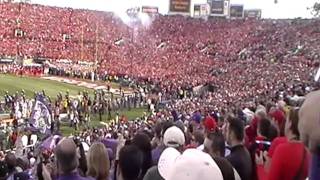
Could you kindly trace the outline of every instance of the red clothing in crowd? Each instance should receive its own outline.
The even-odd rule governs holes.
[[[212,117],[211,116],[207,116],[204,121],[204,126],[205,128],[208,132],[212,132],[216,130],[217,126],[216,120]]]
[[[259,119],[259,118],[255,116],[252,120],[248,128],[245,129],[246,137],[245,141],[246,147],[248,147],[249,148],[254,142],[257,135],[257,130]]]
[[[278,137],[276,138],[272,141],[272,142],[270,147],[268,151],[268,156],[271,160],[275,151],[278,146],[284,143],[287,143],[288,141],[286,137]],[[259,178],[257,179],[262,180],[266,180],[268,177],[268,175],[264,166],[262,165],[258,165],[257,168],[257,174]],[[255,158],[254,156],[253,158]]]
[[[299,169],[301,169],[301,175],[299,179],[303,180],[307,177],[308,173],[308,169],[309,161],[310,158],[309,153],[303,144],[299,142],[288,142],[278,146],[275,150],[272,159],[270,170],[268,174],[268,180],[293,180],[294,178],[298,173]]]
[[[285,114],[282,110],[278,109],[274,111],[269,114],[274,120],[277,123],[280,133],[281,136],[284,136],[284,131],[285,121],[286,119]]]
[[[284,143],[287,143],[288,141],[286,137],[278,137],[276,138],[272,141],[272,142],[270,147],[268,151],[268,155],[271,159],[275,151],[278,146]]]

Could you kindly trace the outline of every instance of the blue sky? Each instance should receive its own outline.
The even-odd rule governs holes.
[[[159,11],[164,14],[168,12],[169,4],[169,0],[32,0],[33,3],[65,7],[82,8],[107,11],[112,11],[118,13],[122,13],[127,9],[131,7],[146,5],[159,7]],[[307,9],[307,7],[311,7],[314,3],[320,0],[276,0],[279,2],[275,5],[274,0],[231,0],[231,4],[244,4],[245,9],[256,8],[262,9],[262,16],[265,18],[284,18],[307,17],[311,17],[310,13]],[[193,4],[199,4],[206,3],[208,0],[191,0]]]

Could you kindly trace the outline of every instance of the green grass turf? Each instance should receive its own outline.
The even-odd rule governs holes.
[[[126,110],[119,111],[119,116],[123,115],[130,120],[136,119],[138,117],[142,117],[144,112],[148,111],[144,108],[137,108],[135,109],[131,109],[130,111]],[[61,128],[61,133],[66,136],[72,135],[76,134],[81,131],[84,127],[79,127],[78,131],[75,131],[74,128],[70,128],[68,123],[63,123],[62,127]],[[100,123],[98,114],[92,114],[91,117],[91,122],[89,126],[92,127],[104,127],[104,125]],[[108,122],[108,116],[106,113],[102,118],[102,122]],[[112,115],[112,119],[116,118],[115,117],[115,112],[113,112]]]
[[[0,100],[3,100],[5,92],[8,91],[11,95],[17,91],[24,90],[28,98],[33,98],[35,91],[40,91],[45,90],[46,94],[55,100],[57,94],[61,91],[63,95],[68,91],[71,96],[77,95],[79,91],[83,91],[87,90],[92,96],[94,91],[91,89],[54,81],[50,80],[46,80],[34,77],[21,77],[12,75],[8,75],[0,74]],[[145,108],[139,108],[137,109],[131,109],[131,111],[125,110],[119,112],[120,116],[125,115],[129,120],[134,119],[138,117],[141,117],[146,110]],[[76,133],[73,128],[69,128],[68,124],[62,124],[61,130],[64,135],[68,135]],[[98,115],[91,115],[91,122],[90,127],[101,127],[104,126],[100,124]],[[107,115],[104,115],[103,120],[105,122],[107,122]],[[114,112],[111,117],[114,118],[115,114]]]
[[[52,98],[53,99],[55,99],[58,93],[61,92],[65,94],[67,90],[71,96],[77,95],[79,91],[83,91],[87,90],[90,94],[93,94],[93,90],[86,88],[59,82],[32,77],[21,77],[12,75],[8,75],[0,74],[0,98],[3,100],[5,92],[7,91],[11,94],[15,93],[16,91],[20,91],[23,89],[25,92],[27,97],[29,98],[33,98],[34,96],[34,92],[39,91],[45,90],[46,94]]]

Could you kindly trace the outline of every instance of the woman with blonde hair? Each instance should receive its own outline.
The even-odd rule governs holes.
[[[97,180],[107,180],[109,175],[110,163],[108,154],[107,150],[103,144],[101,143],[94,143],[90,148],[88,152],[87,158],[88,164],[88,168],[87,175]]]

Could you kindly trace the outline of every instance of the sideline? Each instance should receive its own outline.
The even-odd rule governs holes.
[[[82,87],[85,87],[90,89],[99,90],[107,90],[107,86],[103,85],[98,85],[98,84],[93,82],[89,82],[78,80],[65,78],[61,77],[51,76],[47,76],[43,77],[39,77],[42,79],[55,81],[65,83]],[[116,95],[120,95],[120,91],[121,90],[110,87],[110,92]],[[123,93],[126,95],[132,95],[133,93],[133,91],[128,91],[124,90]]]

